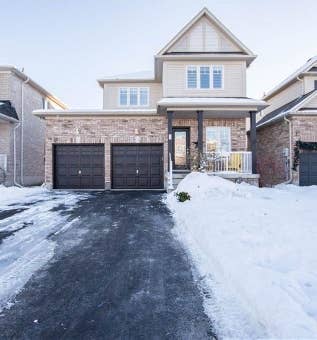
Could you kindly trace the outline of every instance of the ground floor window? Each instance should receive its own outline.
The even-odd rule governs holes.
[[[223,153],[227,153],[231,152],[231,132],[230,127],[211,126],[206,128],[206,151],[207,153],[216,152]]]

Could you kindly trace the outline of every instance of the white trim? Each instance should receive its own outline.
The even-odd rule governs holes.
[[[213,90],[224,90],[224,67],[223,65],[219,65],[213,64],[212,67],[212,86]],[[214,68],[221,68],[221,77],[222,75],[221,83],[221,87],[219,88],[215,88],[214,85],[214,77],[213,79],[214,75],[213,74]]]
[[[259,100],[248,98],[239,98],[213,97],[165,97],[158,101],[158,105],[163,106],[175,105],[184,106],[191,106],[189,107],[197,106],[201,107],[210,105],[211,106],[222,106],[226,107],[237,106],[249,106],[263,108],[268,106],[266,102]]]
[[[142,107],[149,107],[150,103],[150,88],[145,86],[140,87],[132,86],[130,87],[119,87],[118,90],[118,107],[129,107],[133,108]],[[146,105],[141,105],[140,102],[140,90],[142,89],[147,89],[148,97],[148,101]],[[137,89],[137,104],[133,105],[130,103],[131,95],[131,89]],[[126,89],[127,91],[127,104],[121,104],[121,100],[120,94],[122,89],[123,90]]]
[[[202,90],[200,91],[209,90],[216,90],[214,91],[220,90],[224,90],[224,65],[214,64],[189,64],[191,65],[186,65],[185,72],[186,85],[185,88],[187,90]],[[200,78],[200,71],[201,67],[208,67],[209,69],[209,87],[207,88],[203,88],[201,87]],[[214,87],[213,78],[213,71],[215,67],[217,67],[221,68],[222,72],[222,87],[220,88],[216,88]],[[188,69],[191,68],[196,68],[196,87],[188,87]]]
[[[285,87],[303,73],[307,72],[316,62],[317,64],[317,56],[314,56],[314,57],[310,59],[293,73],[288,77],[272,89],[266,93],[263,97],[264,100],[268,99],[273,96],[277,93],[283,88]]]
[[[298,111],[303,107],[304,107],[306,103],[313,99],[313,98],[317,96],[317,90],[313,92],[310,95],[302,101],[294,106],[290,109],[286,111],[283,111],[277,115],[269,119],[264,122],[257,125],[257,128],[264,126],[270,123],[278,120],[283,117],[285,117],[290,114],[300,114],[306,111]]]
[[[164,53],[168,51],[171,46],[178,40],[197,22],[205,15],[208,19],[233,41],[240,49],[248,55],[253,56],[254,56],[254,53],[249,49],[230,31],[205,7],[193,18],[167,43],[157,54],[157,56],[163,55]]]
[[[225,152],[224,152],[217,150],[216,149],[217,154],[218,152],[222,154],[231,153],[232,151],[231,131],[231,127],[227,126],[221,126],[209,125],[211,126],[206,126],[205,130],[206,138],[205,147],[206,153],[210,152],[207,150],[207,133],[208,129],[215,129],[213,128],[219,129],[219,136],[217,137],[220,137],[220,129],[224,129],[222,128],[228,129],[229,133],[228,135],[229,141],[229,151]],[[219,138],[219,142],[221,142],[220,140]]]

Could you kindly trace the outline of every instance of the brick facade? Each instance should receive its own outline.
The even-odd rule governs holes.
[[[261,184],[265,186],[272,186],[287,181],[289,178],[289,158],[283,155],[283,149],[289,149],[289,124],[283,120],[270,125],[262,127],[257,130],[257,148],[258,170],[261,176]],[[290,119],[292,123],[292,150],[294,150],[295,143],[298,141],[317,142],[317,117],[315,116],[293,115]],[[299,183],[299,174],[298,170],[292,172],[293,181],[294,185]],[[290,156],[293,160],[294,153]]]
[[[289,129],[287,121],[279,121],[277,123],[263,127],[257,130],[257,168],[260,175],[260,184],[264,186],[272,186],[284,182],[288,179],[287,158],[283,156],[283,150],[289,147]]]
[[[111,143],[164,143],[164,174],[168,169],[167,144],[167,118],[164,116],[142,116],[124,117],[120,116],[104,117],[89,117],[88,114],[84,117],[54,117],[46,118],[45,176],[45,182],[50,188],[53,183],[53,144],[66,143],[101,143],[105,145],[105,186],[108,190],[111,186]],[[227,126],[231,127],[231,131],[232,147],[233,151],[246,151],[246,134],[245,119],[204,119],[204,141],[205,139],[205,127],[210,126]],[[190,127],[190,138],[192,150],[195,148],[194,142],[197,142],[197,119],[179,119],[175,118],[173,121],[173,126]]]

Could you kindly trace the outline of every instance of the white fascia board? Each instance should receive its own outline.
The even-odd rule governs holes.
[[[113,115],[114,116],[120,116],[133,115],[137,116],[146,115],[153,115],[157,114],[157,109],[115,109],[111,110],[99,109],[73,109],[71,110],[33,110],[33,114],[40,117],[53,116],[109,116]]]
[[[283,88],[293,81],[303,73],[307,72],[317,61],[317,56],[315,56],[309,60],[302,66],[293,73],[291,75],[281,82],[271,90],[267,92],[263,98],[265,100],[273,96]]]

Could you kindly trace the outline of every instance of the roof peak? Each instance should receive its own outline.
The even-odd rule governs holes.
[[[268,99],[273,96],[281,90],[286,87],[293,81],[303,73],[307,72],[311,67],[313,64],[317,62],[317,54],[309,59],[300,67],[288,77],[282,81],[276,86],[265,94],[263,97],[264,100]]]

